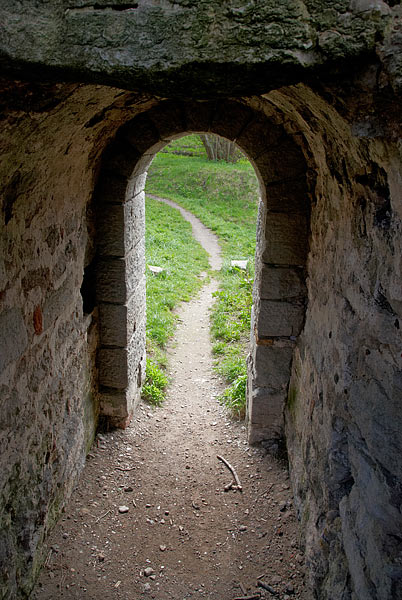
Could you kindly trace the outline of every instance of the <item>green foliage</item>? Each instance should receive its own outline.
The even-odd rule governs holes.
[[[239,375],[246,374],[247,369],[246,368],[244,344],[239,343],[237,344],[231,344],[227,347],[221,360],[217,362],[215,368],[216,372],[223,376],[228,382],[233,383]]]
[[[245,415],[246,404],[245,402],[247,386],[247,373],[239,375],[234,381],[223,393],[220,397],[220,401],[235,415],[240,419],[244,419]]]
[[[188,135],[173,141],[167,146],[161,150],[162,153],[175,154],[183,156],[206,156],[205,148],[201,140],[199,135],[195,134],[191,135]]]
[[[187,145],[197,148],[197,136],[188,136],[172,143],[156,156],[149,170],[146,191],[173,200],[193,213],[218,236],[223,252],[223,268],[219,274],[221,285],[211,317],[211,328],[214,341],[213,350],[217,359],[216,370],[223,375],[231,386],[223,393],[222,400],[237,416],[245,416],[246,358],[249,340],[256,227],[259,191],[256,176],[249,162],[245,158],[235,164],[208,161],[205,155],[181,156],[175,152]],[[246,272],[229,265],[232,259],[248,259],[249,266]]]
[[[221,275],[223,284],[221,288],[215,295],[217,300],[212,312],[212,334],[215,339],[228,343],[240,340],[244,335],[248,335],[250,328],[250,320],[252,304],[252,288],[253,282],[250,274],[236,267],[228,267],[223,269]]]
[[[151,404],[157,406],[161,405],[165,397],[165,389],[168,383],[168,378],[159,367],[158,365],[154,363],[151,359],[147,358],[146,365],[146,376],[144,385],[142,389],[142,397]]]

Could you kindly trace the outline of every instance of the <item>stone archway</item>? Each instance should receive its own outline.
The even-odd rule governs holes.
[[[262,199],[258,222],[253,320],[249,367],[248,410],[249,437],[251,442],[283,437],[283,409],[289,385],[293,350],[303,326],[306,300],[305,271],[308,244],[309,210],[306,180],[306,165],[302,152],[291,136],[286,133],[277,115],[269,116],[242,103],[233,101],[170,102],[166,101],[133,119],[121,127],[104,156],[96,193],[98,208],[98,256],[97,294],[100,311],[100,327],[99,374],[101,390],[101,413],[109,418],[113,425],[124,427],[130,419],[138,399],[144,375],[145,345],[145,264],[144,238],[145,230],[144,187],[148,167],[155,154],[173,138],[192,132],[212,132],[236,142],[250,159],[259,178]]]

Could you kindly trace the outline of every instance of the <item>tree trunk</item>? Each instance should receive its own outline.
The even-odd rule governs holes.
[[[233,163],[238,161],[242,155],[236,146],[235,143],[219,136],[212,134],[201,134],[200,138],[205,148],[208,159],[214,161],[222,160]]]

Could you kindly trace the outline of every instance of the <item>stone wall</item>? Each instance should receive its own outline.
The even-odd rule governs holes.
[[[401,515],[402,485],[400,456],[402,449],[401,376],[402,372],[401,299],[401,224],[402,209],[400,157],[396,145],[389,141],[352,137],[350,126],[330,107],[306,89],[271,94],[272,101],[286,109],[288,116],[305,130],[306,153],[314,175],[310,246],[307,270],[308,301],[305,325],[294,355],[286,412],[286,434],[293,485],[305,540],[309,573],[316,598],[391,599],[402,597],[402,519]],[[310,114],[309,122],[302,123],[301,116],[308,110]]]
[[[0,144],[2,155],[1,172],[2,190],[0,272],[0,432],[1,454],[0,483],[0,532],[1,598],[14,598],[17,586],[21,595],[31,588],[33,576],[40,562],[40,544],[44,534],[58,516],[83,466],[86,452],[92,441],[99,413],[98,384],[95,355],[98,344],[98,309],[93,307],[88,315],[84,310],[81,292],[84,268],[92,259],[94,252],[92,201],[94,180],[101,146],[112,134],[120,117],[116,90],[73,85],[39,86],[3,83],[3,105],[8,104],[2,123]],[[111,116],[109,123],[88,127],[96,112],[108,106]]]

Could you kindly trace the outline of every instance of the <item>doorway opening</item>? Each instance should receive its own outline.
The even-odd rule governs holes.
[[[161,397],[159,389],[167,382],[157,367],[165,367],[164,351],[175,320],[174,306],[200,288],[207,273],[207,264],[192,245],[195,241],[184,236],[183,224],[174,222],[180,217],[177,211],[166,205],[166,201],[175,203],[199,219],[211,232],[210,237],[215,235],[222,252],[219,268],[212,261],[212,270],[219,270],[220,289],[215,293],[215,303],[211,316],[213,347],[217,372],[225,380],[227,387],[221,399],[236,417],[244,419],[246,412],[247,367],[246,360],[249,350],[257,216],[260,199],[258,181],[252,166],[240,149],[231,141],[213,134],[192,134],[174,140],[158,153],[149,168],[145,190],[147,219],[146,247],[147,263],[147,378],[143,393],[148,400],[158,402]]]
[[[182,138],[184,134],[214,133],[236,143],[246,154],[257,174],[261,195],[257,223],[257,242],[253,307],[251,322],[251,349],[248,367],[247,418],[250,444],[283,436],[284,426],[283,412],[288,393],[294,349],[303,326],[306,304],[305,272],[309,231],[309,206],[306,163],[299,139],[286,131],[283,114],[268,105],[264,111],[258,103],[226,100],[222,101],[164,101],[132,119],[120,128],[104,154],[97,188],[98,214],[98,248],[97,295],[100,311],[99,377],[102,414],[106,415],[113,426],[125,427],[134,414],[145,372],[145,186],[148,170],[156,154],[172,141]],[[203,207],[198,201],[197,210]]]

